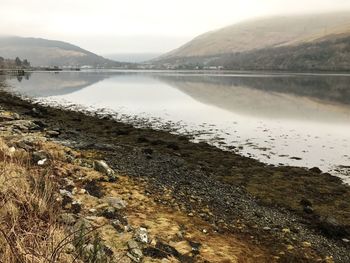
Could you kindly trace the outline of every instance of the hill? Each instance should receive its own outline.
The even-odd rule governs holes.
[[[118,67],[123,65],[122,63],[116,62],[90,52],[79,47],[65,42],[36,38],[10,37],[0,37],[0,56],[7,58],[14,58],[18,57],[25,58],[30,62],[32,66],[82,66],[87,65],[95,67]]]
[[[157,59],[159,63],[170,63],[180,65],[223,66],[230,69],[270,69],[293,70],[346,70],[350,69],[348,50],[350,50],[350,12],[296,16],[276,17],[253,20],[237,24],[201,35],[183,46]]]

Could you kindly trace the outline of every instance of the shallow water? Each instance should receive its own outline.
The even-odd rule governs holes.
[[[350,166],[350,75],[342,74],[275,74],[239,73],[213,74],[189,72],[155,72],[106,71],[102,72],[87,72],[33,73],[25,78],[7,78],[11,90],[47,103],[66,105],[79,104],[81,108],[91,111],[106,109],[100,112],[111,114],[120,120],[138,125],[148,125],[158,128],[195,135],[195,139],[209,142],[219,147],[233,150],[271,164],[284,164],[311,167],[318,166],[324,171],[333,171],[339,166]],[[344,179],[350,183],[350,178],[343,174]]]

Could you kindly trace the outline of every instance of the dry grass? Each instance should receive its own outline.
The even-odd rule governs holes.
[[[59,208],[55,199],[55,193],[56,191],[49,168],[39,168],[30,165],[29,156],[25,151],[16,150],[9,148],[4,141],[0,139],[0,262],[4,262],[8,263],[15,262],[72,262],[70,255],[58,252],[56,258],[52,257],[58,245],[66,236],[65,230],[57,223],[57,219]]]

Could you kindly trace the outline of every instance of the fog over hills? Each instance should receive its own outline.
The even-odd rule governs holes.
[[[95,67],[116,67],[122,64],[105,58],[66,42],[50,40],[38,38],[29,38],[5,36],[0,37],[0,56],[7,58],[14,58],[16,57],[25,58],[29,60],[32,66],[80,66],[89,65]]]
[[[165,63],[219,65],[234,69],[292,69],[297,68],[301,70],[310,69],[350,69],[348,53],[350,32],[350,12],[340,12],[336,13],[308,15],[282,16],[257,19],[243,22],[201,35],[179,48],[160,57],[158,61]]]

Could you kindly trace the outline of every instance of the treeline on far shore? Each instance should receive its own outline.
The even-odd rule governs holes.
[[[0,69],[16,69],[20,68],[23,69],[30,68],[31,66],[30,62],[26,59],[21,59],[18,57],[17,57],[14,59],[10,59],[4,58],[0,56]]]

